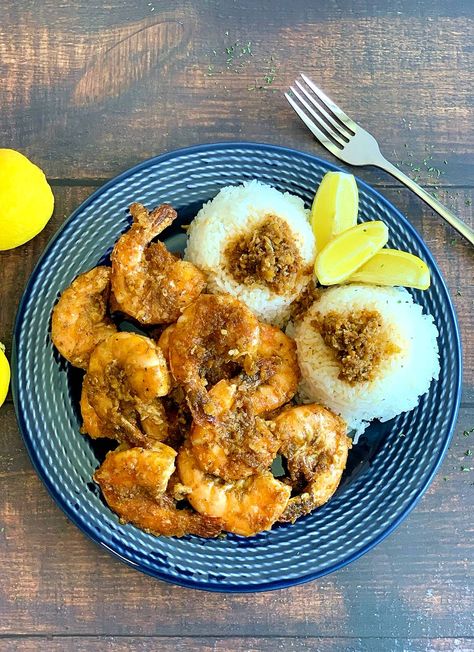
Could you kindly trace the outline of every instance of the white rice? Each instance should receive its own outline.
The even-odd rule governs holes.
[[[208,290],[215,293],[229,293],[239,298],[262,320],[275,325],[281,326],[288,320],[291,304],[311,278],[311,273],[302,276],[297,285],[292,291],[284,295],[277,294],[263,284],[246,285],[239,283],[227,272],[223,254],[228,243],[240,233],[247,233],[258,225],[267,215],[276,215],[287,223],[306,269],[313,266],[315,255],[315,240],[308,218],[309,211],[305,209],[303,201],[299,198],[288,193],[282,193],[270,186],[254,180],[238,186],[228,186],[223,188],[214,199],[205,204],[194,219],[188,231],[188,240],[184,258],[195,264],[208,274]]]
[[[413,409],[418,403],[419,397],[428,391],[432,379],[438,379],[439,369],[437,338],[438,332],[431,315],[424,315],[421,306],[414,303],[412,297],[405,289],[360,285],[349,285],[327,289],[294,328],[302,380],[299,390],[299,397],[302,402],[319,402],[345,418],[349,429],[354,431],[355,441],[372,419],[389,420],[401,413]],[[383,359],[373,380],[351,384],[338,378],[340,367],[331,349],[325,344],[321,335],[310,323],[319,314],[323,315],[330,311],[349,312],[362,309],[375,310],[380,313],[393,343],[399,347],[400,351],[387,356]]]

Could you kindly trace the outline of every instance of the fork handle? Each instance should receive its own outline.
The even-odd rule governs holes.
[[[376,162],[375,165],[387,172],[404,184],[435,211],[467,240],[474,246],[474,230],[456,216],[436,199],[390,162],[383,158],[382,160]]]

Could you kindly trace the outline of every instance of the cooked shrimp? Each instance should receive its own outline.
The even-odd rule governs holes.
[[[171,206],[164,204],[154,209],[151,213],[141,204],[135,203],[129,207],[134,221],[130,229],[120,237],[112,252],[112,274],[111,278],[115,304],[117,308],[143,324],[164,324],[174,322],[188,305],[193,302],[204,289],[206,282],[204,274],[190,262],[181,260],[169,252],[162,242],[150,243],[154,238],[173,222],[177,215]]]
[[[54,344],[61,354],[73,365],[86,369],[91,352],[97,344],[117,331],[116,327],[107,315],[107,306],[110,290],[110,275],[111,271],[109,267],[100,266],[78,276],[62,294],[53,311],[51,336]]]
[[[88,435],[93,438],[107,438],[116,439],[116,431],[111,422],[106,420],[101,419],[92,405],[89,397],[93,390],[87,373],[83,381],[80,402],[80,406],[83,423],[80,431]]]
[[[87,434],[93,438],[109,438],[121,441],[139,442],[143,445],[156,441],[175,440],[175,425],[169,421],[167,412],[160,398],[156,398],[148,404],[138,400],[119,399],[101,392],[97,382],[87,373],[83,382],[80,405],[83,422],[81,432]]]
[[[251,372],[259,341],[259,329],[258,320],[244,304],[230,295],[202,295],[185,310],[175,325],[169,341],[169,357],[171,371],[177,382],[183,385],[194,419],[198,422],[213,421],[215,412],[219,409],[208,395],[207,385],[213,385],[223,378],[229,378],[235,375],[243,366],[246,372]]]
[[[289,401],[295,395],[300,375],[297,358],[295,342],[278,328],[261,322],[259,327],[260,331],[257,355],[257,365],[258,369],[256,389],[250,389],[250,395],[255,413],[262,414],[270,412],[280,407]]]
[[[169,357],[170,339],[175,329],[175,324],[171,324],[164,329],[158,339],[158,344],[163,352],[163,353],[169,366]]]
[[[194,455],[203,470],[229,481],[247,477],[269,467],[276,455],[280,443],[263,419],[255,416],[253,410],[253,399],[245,391],[240,391],[237,385],[231,381],[221,380],[209,392],[209,397],[218,408],[215,414],[215,421],[211,423],[207,422],[203,424],[193,423],[190,433],[190,441]]]
[[[290,499],[288,505],[278,520],[286,522],[292,522],[328,501],[338,487],[346,462],[351,443],[346,434],[346,425],[342,419],[318,404],[310,404],[286,409],[274,419],[276,433],[282,441],[280,452],[286,458],[290,483],[298,494]]]
[[[158,397],[166,395],[170,388],[170,378],[162,351],[151,339],[134,333],[122,332],[114,335],[99,344],[91,354],[87,375],[84,380],[81,406],[84,422],[83,430],[94,436],[105,436],[142,445],[149,445],[150,440],[164,440],[168,435],[168,427],[165,410]]]
[[[123,523],[129,522],[142,529],[153,534],[180,537],[190,533],[205,537],[215,537],[221,530],[221,524],[218,519],[206,517],[187,509],[178,509],[174,497],[167,491],[175,466],[176,452],[167,445],[158,443],[150,450],[137,447],[110,452],[103,463],[94,475],[94,479],[100,486],[109,507],[117,513]]]
[[[290,487],[275,479],[270,471],[264,471],[232,483],[227,482],[202,470],[192,452],[191,446],[187,443],[181,447],[177,460],[177,465],[180,478],[185,487],[190,491],[187,497],[192,506],[203,515],[220,518],[224,529],[230,532],[246,536],[251,536],[261,531],[270,529],[274,522],[278,520],[287,505],[291,491]]]

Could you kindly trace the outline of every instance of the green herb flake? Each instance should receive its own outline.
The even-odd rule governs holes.
[[[470,467],[462,466],[460,468],[461,472],[468,472],[470,471]]]
[[[468,449],[467,449],[464,454],[464,455],[468,457],[473,455],[473,454],[472,450]]]
[[[466,437],[470,436],[474,431],[474,428],[471,428],[471,429],[463,431],[463,436]]]
[[[248,41],[248,42],[245,46],[241,47],[240,54],[240,56],[249,55],[253,56],[252,48],[251,50],[252,46],[251,41]]]
[[[272,67],[269,72],[265,73],[264,80],[267,85],[271,85],[274,81],[275,80],[276,68]]]
[[[465,205],[468,206],[470,206],[472,203],[471,199],[466,199],[465,201]]]

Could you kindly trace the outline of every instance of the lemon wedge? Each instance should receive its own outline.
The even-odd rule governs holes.
[[[0,149],[0,250],[7,250],[18,246],[28,241],[38,234],[45,226],[52,214],[54,205],[54,197],[51,189],[42,170],[19,152],[9,149]]]
[[[426,291],[430,285],[430,272],[425,262],[418,257],[407,252],[391,249],[382,249],[350,276],[347,280],[349,282],[358,282],[382,285],[411,287]]]
[[[0,406],[3,404],[7,395],[10,379],[10,366],[5,354],[5,349],[4,345],[0,342]]]
[[[380,250],[384,247],[388,240],[388,227],[381,221],[370,221],[356,226],[341,233],[329,242],[316,257],[315,266],[315,273],[321,285],[333,285],[345,281]]]
[[[310,214],[311,225],[316,239],[317,250],[321,251],[333,237],[357,224],[358,204],[358,190],[354,175],[340,172],[328,172],[323,178],[314,198]]]

